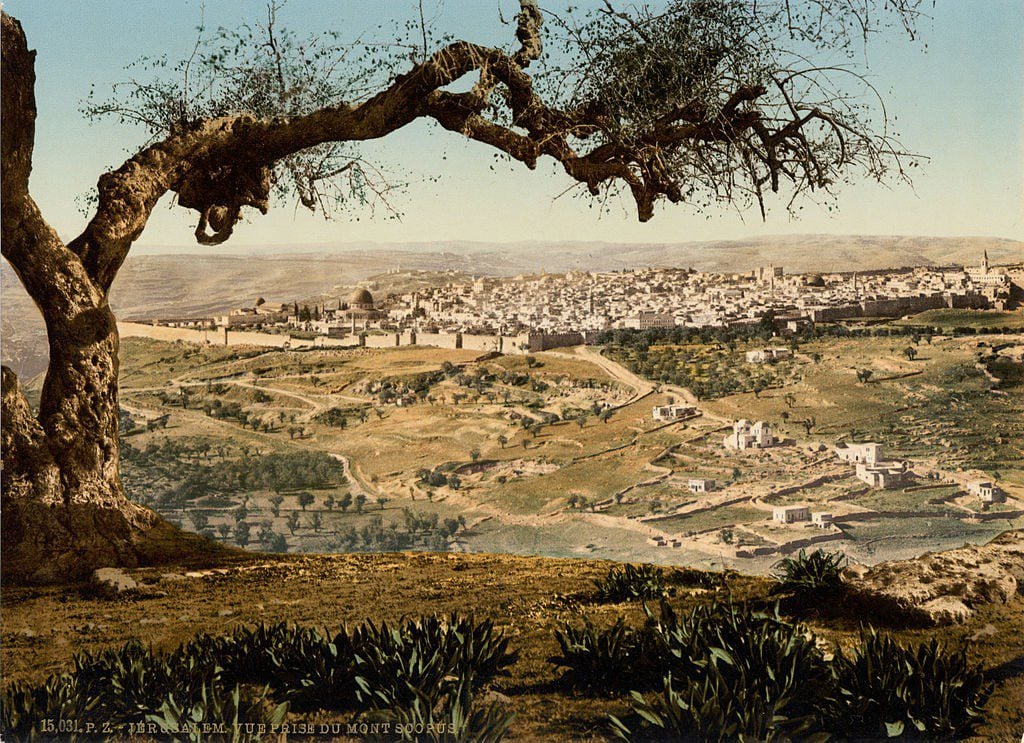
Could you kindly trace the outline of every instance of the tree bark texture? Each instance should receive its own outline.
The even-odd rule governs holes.
[[[50,362],[43,386],[39,414],[34,415],[22,393],[16,375],[5,366],[2,370],[2,504],[2,555],[0,565],[5,581],[32,582],[75,580],[104,565],[135,565],[212,549],[197,538],[180,534],[153,512],[126,499],[118,474],[118,338],[115,319],[108,305],[106,293],[77,257],[45,222],[28,190],[34,132],[34,53],[29,51],[20,25],[4,13],[2,20],[2,154],[2,250],[42,313],[48,333]]]

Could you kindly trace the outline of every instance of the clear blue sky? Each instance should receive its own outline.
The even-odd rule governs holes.
[[[754,212],[741,217],[732,211],[702,216],[682,205],[664,209],[647,225],[637,223],[632,205],[600,218],[583,200],[555,197],[571,183],[551,165],[542,165],[535,174],[508,164],[493,169],[488,148],[415,125],[371,148],[382,158],[396,162],[412,176],[413,184],[400,201],[402,222],[363,219],[326,222],[283,205],[238,227],[230,244],[218,250],[268,243],[292,244],[353,241],[518,240],[592,240],[660,242],[740,238],[759,234],[820,233],[983,235],[1024,239],[1024,3],[1019,0],[938,0],[920,29],[924,45],[899,39],[873,47],[870,56],[872,80],[887,94],[890,114],[895,115],[906,146],[931,158],[912,189],[860,183],[843,191],[838,215],[813,209],[794,222],[780,203],[764,224]],[[74,198],[91,188],[100,172],[123,161],[140,141],[139,133],[110,122],[89,125],[77,110],[93,83],[101,90],[126,76],[122,67],[141,56],[166,52],[173,59],[186,55],[193,43],[202,5],[199,0],[6,0],[5,10],[22,21],[31,47],[37,49],[37,93],[39,116],[32,189],[47,218],[65,238],[75,235],[85,223]],[[417,17],[416,0],[289,0],[280,21],[300,31],[329,28],[352,34],[395,19]],[[515,0],[424,0],[439,28],[473,41],[505,44],[513,30],[498,21],[499,7],[507,19],[515,13]],[[160,246],[190,244],[195,214],[164,202],[158,208],[135,250],[158,251]],[[206,0],[206,24],[231,26],[263,17],[264,0]],[[440,175],[437,184],[425,178]]]

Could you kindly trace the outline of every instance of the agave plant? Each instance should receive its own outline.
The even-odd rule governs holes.
[[[356,678],[356,666],[358,659],[352,638],[347,629],[343,629],[330,641],[313,631],[295,635],[287,648],[272,653],[272,671],[271,678],[284,697],[297,709],[341,709],[356,707],[358,686]]]
[[[452,614],[448,619],[434,616],[408,620],[400,625],[366,623],[354,631],[352,641],[357,656],[356,679],[359,686],[358,699],[366,706],[383,708],[412,703],[423,694],[436,700],[448,692],[453,681],[465,677],[472,677],[482,684],[502,672],[515,661],[517,654],[508,650],[507,640],[496,633],[490,620],[478,623],[471,619]]]
[[[648,565],[635,566],[627,564],[622,567],[610,569],[604,579],[594,581],[597,590],[595,598],[602,602],[620,602],[625,601],[659,599],[669,594],[663,569]]]
[[[141,722],[150,713],[160,708],[166,698],[172,694],[181,699],[190,699],[199,694],[205,685],[220,683],[220,666],[188,662],[154,652],[137,640],[132,640],[118,648],[104,651],[96,655],[81,653],[74,657],[72,674],[80,694],[85,698],[94,701],[95,716],[98,720],[117,725]]]
[[[169,654],[156,653],[136,640],[95,655],[84,653],[75,656],[73,672],[51,677],[37,688],[17,684],[6,687],[0,697],[0,733],[4,740],[36,740],[45,735],[43,720],[75,720],[82,724],[121,724],[145,722],[156,724],[175,740],[193,740],[204,723],[221,724],[240,742],[248,729],[233,727],[238,721],[279,725],[292,705],[306,709],[395,710],[409,708],[423,720],[446,710],[447,729],[460,731],[458,740],[498,740],[511,718],[498,708],[471,707],[472,690],[505,671],[518,657],[490,621],[479,622],[454,614],[446,618],[411,619],[396,625],[367,623],[351,631],[344,628],[331,639],[312,629],[283,624],[241,628],[228,637],[197,636]],[[255,684],[265,687],[257,697],[244,692]],[[63,739],[74,740],[77,732],[60,730]],[[267,701],[272,692],[283,704]]]
[[[81,692],[74,677],[68,674],[50,676],[40,687],[32,688],[22,684],[13,684],[5,688],[0,696],[0,734],[5,741],[36,741],[54,737],[52,731],[43,727],[44,721],[72,720],[81,722],[81,726],[96,719],[96,707],[99,700],[89,698]],[[62,740],[74,741],[83,740],[85,736],[76,729],[59,731]]]
[[[843,553],[829,553],[818,549],[809,554],[802,549],[796,557],[787,557],[775,563],[773,575],[778,582],[772,589],[773,593],[791,593],[801,596],[818,596],[839,591],[843,585],[841,573],[848,560]]]
[[[375,714],[374,719],[391,722],[388,734],[383,740],[398,740],[422,743],[497,743],[503,738],[515,717],[514,713],[507,712],[495,703],[485,706],[475,703],[474,678],[470,675],[461,678],[458,683],[439,704],[425,695],[419,695],[412,704],[381,711]]]
[[[244,695],[240,687],[236,685],[229,691],[216,684],[203,687],[195,698],[179,702],[169,695],[158,710],[146,716],[145,721],[156,726],[162,738],[178,743],[205,743],[213,737],[203,726],[210,725],[224,729],[224,734],[217,733],[217,738],[231,743],[257,743],[265,739],[267,733],[260,731],[260,725],[266,731],[282,725],[288,714],[288,703],[274,705],[267,700],[267,687],[259,695],[252,697]]]
[[[803,735],[814,725],[816,713],[815,698],[830,687],[831,677],[824,657],[806,628],[782,619],[777,603],[770,611],[759,611],[745,605],[714,601],[696,608],[681,618],[665,603],[656,626],[656,636],[662,644],[667,670],[683,685],[678,693],[692,711],[694,729],[707,736],[714,730],[721,729],[756,738]],[[669,701],[666,691],[662,701]]]
[[[836,692],[831,709],[833,724],[840,725],[854,735],[881,737],[909,734],[948,738],[964,738],[981,718],[981,709],[992,688],[986,681],[980,667],[968,663],[964,646],[952,651],[935,641],[917,646],[904,646],[872,629],[863,632],[859,643],[849,658],[839,652],[833,664]]]
[[[563,633],[556,630],[554,634],[562,655],[548,659],[550,663],[567,669],[562,680],[569,684],[607,692],[641,688],[653,688],[661,678],[663,666],[650,631],[628,628],[620,616],[612,627],[600,630],[588,619],[584,617],[584,625],[578,628],[566,623]]]

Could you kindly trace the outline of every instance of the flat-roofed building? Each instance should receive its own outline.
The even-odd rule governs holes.
[[[688,491],[696,493],[701,493],[714,491],[716,488],[716,482],[714,479],[704,478],[690,478],[688,481]]]
[[[883,457],[881,444],[873,442],[868,442],[864,443],[850,443],[840,447],[836,447],[835,451],[838,457],[843,461],[853,463],[861,463],[874,464],[881,461]]]
[[[725,437],[723,442],[726,448],[741,450],[756,448],[767,448],[776,444],[777,440],[773,433],[771,426],[767,422],[759,421],[752,423],[748,420],[742,419],[733,424],[733,432]]]
[[[777,523],[783,523],[787,524],[809,520],[810,516],[809,506],[778,506],[773,509],[773,521]]]
[[[696,407],[687,405],[668,405],[664,406],[655,406],[652,411],[653,419],[657,421],[669,421],[676,420],[688,417],[696,413],[697,411]]]

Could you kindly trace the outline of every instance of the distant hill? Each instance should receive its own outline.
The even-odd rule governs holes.
[[[299,246],[268,245],[248,247],[243,251],[263,257],[294,258],[304,254],[308,257],[361,260],[369,257],[378,264],[430,270],[450,269],[494,275],[513,275],[525,271],[608,270],[652,266],[687,266],[702,270],[729,272],[744,271],[768,263],[784,266],[789,271],[798,273],[860,270],[922,265],[976,264],[985,249],[994,263],[1024,261],[1024,242],[992,237],[949,237],[834,235],[782,235],[737,240],[669,243],[549,242],[530,241],[503,243],[458,241],[390,243],[361,242],[308,244]],[[165,246],[144,248],[145,252],[195,252],[194,247]]]
[[[263,296],[269,301],[289,301],[322,296],[338,296],[359,282],[394,269],[426,271],[451,274],[450,281],[470,275],[508,276],[539,271],[596,270],[605,271],[647,267],[682,266],[717,272],[737,272],[768,264],[781,265],[788,273],[848,271],[923,265],[977,264],[986,249],[993,264],[1024,261],[1024,242],[986,237],[945,238],[885,236],[792,235],[727,241],[662,244],[627,244],[596,242],[556,242],[489,243],[464,241],[405,243],[328,243],[297,246],[265,245],[219,253],[196,253],[195,246],[146,247],[129,257],[114,284],[110,302],[120,317],[187,316],[220,313]],[[8,265],[4,262],[0,271],[2,360],[23,376],[34,376],[45,369],[46,353],[42,321]],[[381,288],[399,288],[403,281],[380,281]]]

